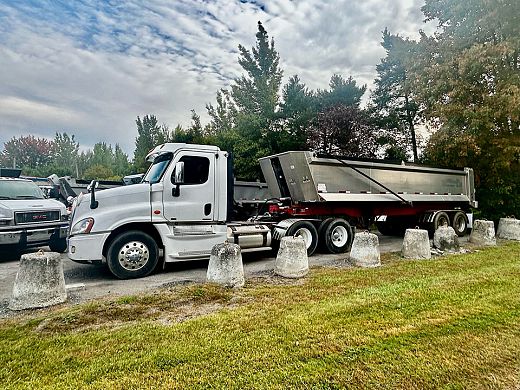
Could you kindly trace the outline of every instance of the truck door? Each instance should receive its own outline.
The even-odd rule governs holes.
[[[165,188],[163,197],[164,207],[164,215],[167,220],[176,222],[193,221],[213,221],[215,210],[215,157],[214,153],[194,152],[185,151],[187,152],[181,152],[175,157],[173,167],[179,162],[184,162],[184,181],[180,184],[175,184],[175,169],[171,170],[170,177],[164,177]]]

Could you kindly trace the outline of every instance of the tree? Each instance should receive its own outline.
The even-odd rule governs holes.
[[[364,112],[355,106],[337,105],[319,113],[317,117],[313,122],[309,132],[309,146],[319,153],[330,155],[344,155],[352,157],[375,157],[377,153],[377,147],[376,138],[367,118]]]
[[[351,76],[345,80],[340,74],[334,74],[331,78],[329,84],[329,90],[320,90],[317,92],[318,98],[318,106],[320,110],[324,110],[341,105],[359,107],[363,95],[366,91],[366,85],[358,87],[356,82]]]
[[[143,172],[147,170],[149,163],[145,161],[147,154],[156,146],[162,143],[164,143],[167,138],[164,129],[159,126],[157,119],[154,115],[146,115],[141,119],[138,115],[136,122],[138,134],[135,143],[136,147],[134,153],[134,158],[133,163],[136,171]]]
[[[237,172],[239,176],[250,179],[258,178],[261,174],[257,164],[257,159],[276,150],[278,137],[275,133],[275,124],[279,102],[279,92],[283,73],[279,66],[279,56],[274,47],[274,39],[270,40],[266,31],[259,21],[256,37],[256,45],[250,51],[239,44],[239,64],[245,72],[241,77],[237,78],[232,86],[230,95],[236,108],[236,114],[233,121],[235,127],[233,136],[235,140],[232,151],[235,155],[237,160],[243,159],[244,165],[237,165]]]
[[[123,177],[131,173],[131,168],[128,156],[121,148],[117,142],[114,149],[113,158],[113,171],[116,176]]]
[[[400,143],[399,137],[396,133],[407,133],[411,143],[411,147],[414,161],[418,162],[418,152],[415,127],[417,122],[419,107],[412,90],[409,76],[408,63],[413,60],[416,42],[405,39],[397,35],[392,35],[386,28],[383,32],[383,39],[381,44],[386,51],[386,55],[376,67],[378,75],[375,81],[375,89],[372,94],[372,110],[378,119],[380,126],[396,136],[390,140],[390,146],[394,151],[407,146]]]
[[[520,25],[517,20],[520,13],[520,2],[503,0],[492,1],[478,0],[427,0],[422,8],[427,20],[438,20],[438,28],[436,34],[430,37],[422,33],[413,74],[414,87],[420,100],[424,104],[426,117],[439,128],[439,136],[431,138],[429,146],[429,158],[436,163],[449,163],[459,167],[463,160],[476,170],[477,196],[484,216],[495,218],[506,213],[520,215],[520,178],[518,174],[520,157]],[[440,150],[444,144],[439,141],[447,137],[458,145],[458,154],[453,151],[442,162],[437,156],[443,156]],[[469,138],[475,141],[478,152],[469,159],[464,158],[464,145],[455,140]]]
[[[69,136],[66,132],[61,133],[56,133],[54,139],[54,152],[52,162],[49,167],[49,171],[59,176],[78,176],[79,172],[78,162],[79,150],[79,144],[75,139],[74,135]]]
[[[22,168],[22,172],[26,175],[40,176],[46,174],[46,168],[53,160],[55,145],[53,141],[43,138],[37,138],[32,135],[15,137],[4,144],[4,149],[1,155],[0,166]]]
[[[315,94],[307,88],[297,75],[293,75],[282,89],[282,102],[280,110],[281,134],[278,144],[280,151],[295,150],[302,150],[306,148],[307,140],[307,131],[310,125],[311,120],[314,119],[317,113],[317,108]]]
[[[264,120],[268,121],[274,117],[279,98],[278,94],[281,84],[283,73],[279,66],[279,56],[274,47],[274,40],[269,41],[268,35],[261,22],[258,22],[258,31],[256,35],[256,46],[249,51],[242,45],[238,46],[240,54],[238,62],[246,73],[236,80],[232,88],[232,97],[239,110],[245,113],[257,115]]]

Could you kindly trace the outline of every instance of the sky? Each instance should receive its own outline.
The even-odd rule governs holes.
[[[201,115],[203,124],[207,121],[206,104],[214,102],[217,89],[229,87],[242,72],[238,62],[238,44],[250,48],[254,45],[258,21],[262,22],[280,55],[280,65],[284,72],[284,81],[296,73],[310,89],[327,88],[330,77],[335,73],[352,77],[360,84],[371,86],[376,75],[375,67],[386,54],[380,45],[382,31],[387,27],[391,32],[416,39],[419,30],[433,31],[433,26],[424,23],[420,9],[425,0],[185,0],[107,1],[85,0],[0,0],[0,147],[13,136],[30,135],[52,138],[56,132],[73,133],[83,149],[91,147],[97,142],[118,143],[132,158],[137,134],[135,119],[151,113],[172,128],[179,124],[189,126],[191,108]]]

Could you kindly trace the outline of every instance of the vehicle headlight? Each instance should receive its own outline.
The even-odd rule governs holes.
[[[82,234],[86,234],[90,233],[94,223],[94,219],[89,217],[85,219],[81,220],[74,224],[74,225],[71,230],[70,235]]]

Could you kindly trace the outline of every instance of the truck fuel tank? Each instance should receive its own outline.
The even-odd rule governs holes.
[[[238,244],[243,249],[254,248],[269,247],[271,246],[272,236],[270,227],[266,225],[232,225],[228,227],[227,234],[227,238],[228,242]]]

